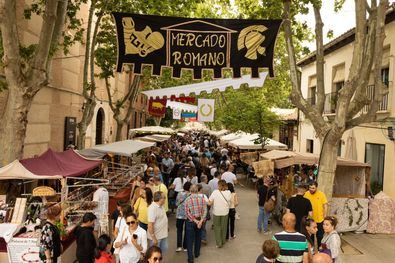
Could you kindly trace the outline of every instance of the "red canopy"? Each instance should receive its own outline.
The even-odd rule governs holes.
[[[31,172],[35,174],[44,175],[60,175],[64,177],[80,176],[100,165],[101,160],[89,160],[85,159],[76,153],[72,149],[62,152],[55,152],[49,149],[39,157],[25,159],[20,161],[25,168]]]

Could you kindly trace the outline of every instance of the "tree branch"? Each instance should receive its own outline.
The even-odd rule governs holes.
[[[328,129],[328,124],[324,120],[321,114],[317,110],[317,109],[308,103],[303,97],[301,90],[301,86],[300,73],[297,68],[296,59],[292,37],[293,33],[292,32],[290,16],[290,10],[291,0],[284,0],[283,26],[285,33],[286,46],[288,54],[288,58],[290,67],[290,76],[292,85],[291,100],[294,104],[297,107],[311,120],[314,127],[318,135],[321,136],[326,132],[323,130]]]
[[[323,24],[320,12],[321,7],[316,4],[313,5],[315,17],[316,23],[315,22],[316,44],[316,67],[317,89],[317,103],[316,107],[321,116],[324,110],[325,97],[324,74],[324,61],[323,28],[324,24]]]
[[[97,36],[100,25],[101,20],[103,16],[103,14],[99,14],[97,17],[97,19],[95,25],[91,42],[90,51],[90,63],[89,61],[90,67],[90,76],[91,86],[93,87],[91,90],[91,94],[95,87],[95,61],[94,63],[95,55],[95,51],[97,40]]]
[[[134,108],[134,103],[136,99],[136,97],[140,87],[141,76],[139,75],[135,75],[133,81],[132,86],[136,86],[135,87],[133,90],[133,92],[129,98],[129,103],[128,110],[126,114],[124,120],[123,118],[123,123],[127,123],[130,119],[130,116]]]
[[[85,51],[85,56],[83,72],[83,92],[82,92],[85,99],[90,99],[90,97],[88,93],[88,76],[89,62],[91,61],[90,57],[91,39],[91,34],[93,17],[95,9],[96,0],[91,0],[91,5],[89,9],[88,20],[86,36]]]
[[[65,19],[67,11],[68,1],[66,0],[58,0],[58,4],[56,13],[57,18],[55,22],[54,31],[52,36],[51,45],[51,49],[54,50],[58,44],[61,35],[62,35],[64,24],[65,26]]]
[[[112,111],[115,112],[115,110],[116,110],[114,105],[112,101],[111,88],[111,86],[107,77],[104,78],[105,82],[105,85],[108,97],[109,103],[109,105]]]
[[[378,110],[383,97],[388,93],[388,89],[384,88],[387,86],[382,83],[381,74],[382,61],[383,49],[383,45],[385,37],[385,22],[386,12],[388,5],[388,0],[381,0],[377,9],[376,14],[375,33],[374,40],[375,38],[374,53],[374,63],[372,72],[374,77],[374,83],[375,87],[374,92],[373,99],[370,105],[368,112],[357,117],[349,121],[346,126],[347,129],[351,128],[363,123],[375,121],[377,116],[376,114]]]
[[[5,0],[0,2],[1,3],[0,8],[0,28],[2,37],[4,53],[3,61],[4,65],[4,70],[7,82],[13,86],[18,86],[15,81],[21,80],[21,57],[19,51],[20,42],[19,41],[16,14],[16,6],[15,1],[11,0]],[[6,77],[12,75],[14,77]]]
[[[51,41],[53,38],[54,30],[56,22],[57,16],[57,11],[58,1],[53,0],[51,1],[46,1],[45,12],[44,11],[42,26],[36,52],[33,61],[33,68],[45,72],[49,57],[50,50],[52,45],[51,46]]]

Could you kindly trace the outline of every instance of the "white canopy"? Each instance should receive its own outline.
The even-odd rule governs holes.
[[[254,141],[259,138],[259,134],[245,134],[240,137],[240,138],[232,140],[228,144],[234,147],[237,147],[242,150],[254,150],[262,149],[262,144],[255,144]],[[265,146],[264,149],[268,150],[279,149],[286,150],[288,146],[272,139],[268,138],[267,138],[265,142]]]
[[[217,131],[213,130],[209,130],[208,132],[211,136],[212,135],[219,137],[223,136],[229,132],[228,130],[224,129]]]
[[[188,96],[192,93],[198,95],[203,92],[212,93],[213,90],[225,91],[226,87],[233,87],[233,89],[239,89],[242,84],[247,84],[251,87],[262,87],[267,76],[268,72],[262,72],[259,74],[260,78],[253,78],[249,75],[245,75],[240,78],[229,78],[211,81],[192,84],[178,86],[174,87],[152,90],[143,91],[142,93],[150,97],[155,98],[157,97],[162,98],[166,97],[169,98],[173,95],[179,97],[182,95]]]
[[[237,131],[239,132],[230,133],[226,135],[220,137],[220,140],[226,142],[227,142],[237,139],[241,138],[243,135],[247,135],[247,133],[241,131]]]
[[[159,126],[144,126],[144,127],[132,129],[130,129],[129,134],[132,133],[141,134],[145,133],[156,134],[174,134],[176,133],[173,129]]]
[[[148,135],[143,137],[139,137],[135,138],[135,139],[143,141],[154,142],[162,142],[167,140],[170,139],[171,135],[159,134],[154,134],[152,135]]]
[[[181,132],[187,132],[193,130],[198,130],[203,131],[207,130],[207,128],[203,123],[197,122],[187,122],[185,126],[178,130]]]
[[[171,108],[172,109],[177,109],[182,111],[191,112],[197,112],[197,105],[193,105],[185,103],[183,103],[175,101],[167,100],[167,104],[166,106]]]
[[[0,169],[0,180],[17,179],[24,179],[29,180],[36,179],[34,180],[41,179],[60,179],[63,177],[59,175],[58,176],[54,175],[38,175],[34,174],[28,170],[17,160],[16,160],[11,163],[1,168]]]
[[[126,156],[130,157],[131,155],[136,153],[141,150],[147,148],[154,146],[156,144],[153,142],[146,142],[138,140],[123,140],[125,141],[120,141],[112,143],[99,145],[92,147],[93,149],[106,153],[112,153],[117,155]]]

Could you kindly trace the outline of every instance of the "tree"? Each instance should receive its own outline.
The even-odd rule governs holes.
[[[336,112],[333,120],[326,121],[323,116],[325,99],[324,76],[324,56],[323,33],[323,23],[320,12],[321,1],[299,1],[312,4],[316,21],[315,29],[316,49],[315,55],[316,61],[317,91],[317,101],[315,105],[310,105],[302,95],[301,88],[301,74],[298,69],[293,36],[294,32],[292,22],[295,12],[292,11],[297,3],[290,0],[283,0],[284,21],[283,25],[285,36],[292,87],[291,100],[311,122],[321,142],[321,147],[318,181],[320,187],[330,200],[332,196],[337,156],[337,148],[344,132],[363,123],[376,121],[376,114],[383,96],[389,92],[381,80],[381,70],[383,43],[385,36],[384,30],[386,13],[389,7],[388,0],[371,1],[355,0],[356,12],[355,16],[356,22],[354,47],[351,65],[349,71],[349,76],[343,87],[339,92],[336,105]],[[375,89],[372,101],[367,96],[367,88],[371,75],[373,78]],[[369,106],[368,113],[360,113],[364,106]],[[337,5],[342,4],[340,0]]]
[[[218,98],[217,100],[222,100],[222,105],[216,110],[215,114],[217,124],[231,131],[244,131],[250,133],[255,133],[259,134],[259,138],[254,142],[258,144],[262,144],[262,148],[264,148],[266,140],[272,136],[272,132],[279,126],[280,122],[276,115],[270,109],[271,105],[268,104],[264,95],[261,89],[249,88],[244,87],[239,90],[228,90],[224,93],[222,99]]]
[[[0,27],[2,43],[1,53],[3,54],[0,67],[4,70],[5,82],[0,86],[8,90],[8,98],[6,101],[5,109],[0,119],[2,124],[0,127],[0,161],[3,165],[9,163],[16,159],[22,158],[24,140],[26,135],[27,121],[27,115],[30,109],[33,99],[37,92],[48,84],[48,74],[51,63],[51,59],[55,53],[61,46],[66,54],[69,46],[81,39],[82,31],[78,29],[81,25],[81,20],[76,18],[76,14],[82,1],[34,1],[24,12],[25,19],[29,19],[33,13],[42,16],[42,24],[37,43],[27,46],[23,44],[20,37],[22,30],[20,20],[21,18],[17,16],[16,0],[5,0],[0,2]],[[75,32],[74,37],[64,34],[65,29]],[[63,40],[61,44],[59,40]]]

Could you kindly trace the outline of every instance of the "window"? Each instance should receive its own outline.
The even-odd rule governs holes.
[[[389,68],[387,67],[388,68],[383,68],[381,71],[382,82],[388,86],[389,82]]]
[[[314,147],[314,140],[308,139],[306,141],[306,152],[311,153],[313,153]]]
[[[385,151],[385,145],[381,144],[378,144],[366,143],[365,148],[365,162],[370,164],[371,166],[371,176],[370,183],[373,194],[377,194],[379,192],[383,190],[384,167]]]
[[[341,157],[342,143],[344,141],[341,140],[338,145],[337,154],[337,156]]]
[[[311,105],[315,105],[316,103],[316,87],[310,87],[309,90],[309,97],[310,103]]]

